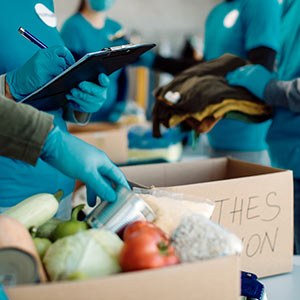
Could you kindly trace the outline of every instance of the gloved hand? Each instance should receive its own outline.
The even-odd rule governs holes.
[[[246,88],[253,94],[262,100],[264,96],[264,91],[266,86],[269,81],[275,78],[275,74],[268,71],[267,69],[260,65],[249,65],[236,69],[235,71],[227,73],[226,79],[230,85],[237,86],[241,86]]]
[[[155,52],[151,51],[147,51],[139,57],[137,61],[132,64],[134,66],[141,66],[145,67],[152,68],[156,55]]]
[[[91,82],[84,81],[79,84],[77,88],[73,88],[70,92],[70,94],[67,94],[66,97],[70,102],[72,109],[77,111],[89,113],[97,112],[105,102],[107,98],[107,89],[109,85],[109,77],[102,72],[98,77],[99,85]]]
[[[90,145],[66,132],[62,132],[56,125],[47,136],[41,155],[42,159],[66,175],[80,180],[87,184],[87,201],[90,206],[94,206],[96,202],[96,197],[97,195],[103,200],[112,202],[116,200],[117,196],[111,185],[110,181],[114,182],[117,185],[122,185],[129,188],[126,178],[117,166],[113,164],[106,154],[102,151]]]
[[[36,90],[41,87],[63,71],[75,62],[74,58],[69,50],[63,46],[56,46],[45,49],[41,49],[20,68],[12,71],[6,74],[6,81],[9,86],[10,91],[13,97],[18,100],[25,97]]]

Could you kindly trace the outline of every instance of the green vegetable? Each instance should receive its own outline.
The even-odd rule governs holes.
[[[37,227],[31,227],[29,230],[30,233],[34,243],[35,247],[40,258],[42,259],[45,253],[51,244],[52,244],[50,240],[46,238],[38,238],[36,237],[37,231]]]
[[[98,277],[116,273],[121,271],[119,263],[119,257],[123,244],[122,240],[114,233],[101,229],[91,229],[59,239],[49,247],[43,259],[44,265],[51,280],[61,280]]]
[[[47,250],[51,244],[52,244],[50,240],[46,238],[33,238],[33,241],[36,249],[38,253],[40,258],[43,259],[44,256]]]
[[[68,276],[67,279],[68,280],[77,280],[84,279],[88,279],[89,277],[88,275],[82,272],[74,272]]]
[[[71,235],[73,235],[81,231],[84,231],[88,229],[88,225],[85,222],[79,221],[77,219],[79,211],[83,209],[85,205],[83,203],[82,205],[78,205],[73,211],[71,216],[71,220],[62,223],[57,225],[52,235],[51,236],[55,242],[58,239]]]
[[[65,220],[63,220],[55,218],[51,218],[51,219],[47,221],[47,222],[37,228],[36,237],[45,238],[47,238],[53,241],[52,235],[57,226],[58,225],[65,222]]]
[[[62,196],[62,191],[58,191],[55,195],[47,193],[43,193],[32,196],[26,199],[4,212],[3,215],[13,218],[17,220],[23,224],[27,229],[33,226],[37,227],[43,224],[54,216],[58,209],[59,203],[58,203]]]

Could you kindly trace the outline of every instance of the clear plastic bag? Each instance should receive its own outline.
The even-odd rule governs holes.
[[[241,240],[235,235],[216,223],[206,218],[199,214],[195,213],[188,216],[184,216],[181,220],[180,225],[176,228],[171,237],[174,248],[179,257],[181,262],[192,262],[217,257],[231,255],[240,255],[243,248]]]
[[[153,222],[168,234],[171,235],[176,227],[180,224],[182,217],[195,213],[200,214],[208,218],[210,218],[213,212],[215,206],[214,202],[208,199],[200,197],[187,194],[170,192],[171,191],[162,190],[154,188],[150,189],[134,188],[133,191],[147,203],[154,211],[157,216],[156,220]]]

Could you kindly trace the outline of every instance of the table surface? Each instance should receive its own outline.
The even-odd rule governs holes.
[[[259,281],[264,284],[267,297],[268,300],[293,300],[300,299],[300,255],[294,256],[293,271],[290,273],[269,277],[264,278]]]

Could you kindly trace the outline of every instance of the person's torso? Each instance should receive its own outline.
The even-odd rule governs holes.
[[[245,59],[247,58],[247,52],[244,45],[244,32],[242,23],[241,18],[241,1],[234,1],[232,2],[224,2],[215,7],[211,12],[207,18],[205,25],[204,59],[205,61],[215,59],[219,57],[225,53],[230,53],[241,57]]]
[[[209,15],[206,22],[204,49],[204,60],[210,60],[215,59],[226,53],[232,53],[245,59],[249,58],[247,54],[251,45],[257,45],[256,42],[257,37],[246,33],[245,27],[248,21],[245,15],[249,13],[249,9],[254,9],[254,7],[245,6],[247,0],[236,0],[229,2],[223,2],[215,7]],[[270,121],[258,124],[252,124],[246,123],[236,120],[221,119],[218,123],[208,134],[208,138],[211,146],[216,149],[230,150],[235,151],[259,151],[267,149],[267,145],[265,140],[266,134],[270,125]],[[271,48],[276,48],[276,41],[271,40],[270,34],[266,34],[264,45],[270,45]],[[261,32],[261,40],[264,40],[263,34],[265,33]],[[261,7],[256,7],[257,10],[263,8]],[[256,31],[255,27],[252,31]],[[265,4],[261,2],[262,6]]]
[[[12,0],[8,1],[1,1],[0,8],[0,33],[2,40],[0,51],[0,73],[5,73],[20,67],[40,49],[38,47],[27,40],[18,33],[18,28],[23,27],[38,38],[48,46],[63,44],[55,26],[55,16],[53,13],[53,4],[52,0],[42,0],[38,1],[30,0]],[[63,189],[65,196],[71,193],[74,187],[74,181],[39,159],[36,166],[34,167],[25,163],[0,156],[0,206],[8,206],[13,205],[26,198],[34,194],[41,192],[47,192],[54,193],[59,189]],[[55,113],[63,127],[65,125],[60,113]]]
[[[56,17],[53,11],[53,0],[11,0],[9,1],[1,1],[0,8],[0,29],[2,42],[0,49],[0,73],[2,74],[12,70],[21,66],[40,49],[39,47],[27,40],[18,33],[18,28],[22,27],[27,30],[49,47],[56,45],[63,45],[63,41],[60,37],[56,28]]]
[[[293,170],[295,178],[300,178],[300,114],[291,111],[287,109],[277,107],[274,114],[273,121],[267,136],[267,141],[269,145],[272,164],[277,167]],[[284,0],[282,5],[281,34],[281,45],[278,57],[278,78],[281,80],[292,80],[300,77],[300,20],[299,16],[300,8],[300,0]]]
[[[106,18],[104,27],[100,29],[93,27],[79,12],[67,20],[62,29],[61,35],[64,40],[67,47],[79,57],[83,57],[86,53],[95,52],[105,48],[121,45],[127,42],[122,39],[116,38],[118,33],[120,32],[122,28],[120,24],[113,20]],[[98,112],[94,113],[91,120],[96,121],[106,120],[116,100],[118,93],[118,80],[121,71],[119,70],[110,75],[110,84],[108,90],[108,96],[106,101]]]

